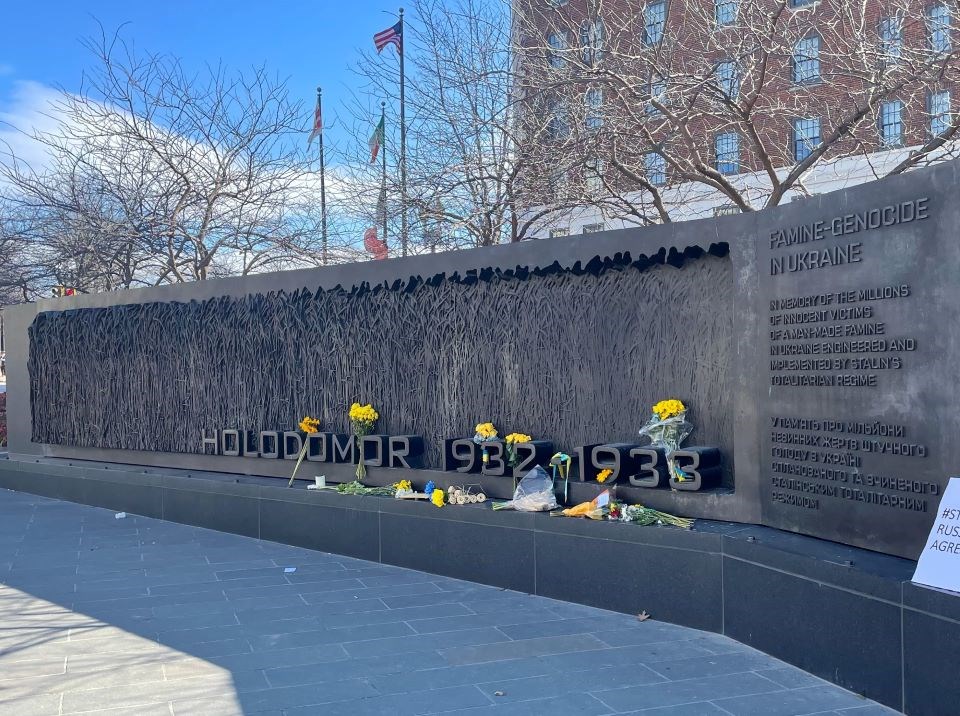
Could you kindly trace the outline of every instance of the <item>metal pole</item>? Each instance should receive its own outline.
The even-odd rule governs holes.
[[[400,162],[401,184],[401,255],[406,257],[408,248],[407,207],[406,149],[405,100],[405,86],[404,63],[405,47],[406,43],[404,23],[404,9],[399,8],[399,19],[401,31],[401,49],[399,61],[400,83],[400,139],[401,143]]]
[[[381,122],[384,128],[382,140],[383,144],[381,149],[382,153],[382,166],[381,189],[380,197],[383,198],[382,214],[383,228],[383,237],[384,245],[387,246],[388,230],[388,223],[386,205],[387,158],[386,147],[385,103],[385,101],[381,101]],[[380,208],[378,200],[378,209]]]
[[[325,162],[323,132],[323,128],[321,125],[319,139],[320,161],[321,216],[322,222],[322,253],[321,258],[323,266],[328,264],[328,246],[327,217],[325,193]],[[317,100],[322,122],[322,89],[317,86]]]

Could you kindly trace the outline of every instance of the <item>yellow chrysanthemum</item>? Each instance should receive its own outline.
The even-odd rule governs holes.
[[[441,489],[434,489],[431,497],[431,501],[435,506],[439,507],[443,507],[445,499],[445,492]]]
[[[493,423],[491,422],[486,422],[477,425],[475,429],[476,434],[485,439],[496,437],[497,431]]]
[[[375,410],[371,404],[362,405],[358,403],[351,404],[349,412],[349,418],[351,421],[372,423],[379,419],[379,413]]]
[[[320,420],[306,415],[299,423],[299,430],[307,434],[318,432],[320,425]]]
[[[527,443],[532,441],[532,437],[529,435],[521,433],[511,433],[505,437],[506,444],[510,444]]]
[[[603,469],[598,473],[596,478],[599,483],[604,483],[613,473],[613,469]]]
[[[392,485],[393,488],[399,491],[407,491],[412,490],[412,483],[408,480],[402,480]]]
[[[660,420],[665,420],[681,414],[685,412],[686,408],[680,400],[674,399],[667,399],[659,402],[653,406],[652,411]]]

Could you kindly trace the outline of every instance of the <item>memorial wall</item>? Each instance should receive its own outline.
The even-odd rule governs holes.
[[[685,444],[720,450],[719,478],[696,493],[652,487],[650,501],[693,516],[758,523],[916,559],[949,476],[958,472],[960,449],[955,433],[960,339],[958,164],[953,163],[761,212],[702,221],[394,260],[42,302],[9,310],[11,450],[15,457],[41,455],[273,475],[289,474],[289,466],[257,456],[206,454],[220,431],[292,431],[305,413],[320,418],[323,430],[345,432],[350,402],[375,402],[384,434],[422,437],[424,470],[443,470],[445,439],[470,437],[477,422],[490,420],[571,453],[585,445],[641,446],[637,432],[649,418],[651,405],[664,397],[683,399],[696,430]],[[629,475],[639,464],[628,463],[621,481],[635,500],[647,499]]]
[[[680,391],[692,406],[700,442],[733,448],[730,361],[733,283],[727,251],[716,246],[713,253],[684,259],[682,268],[623,259],[581,271],[528,267],[506,274],[417,277],[389,286],[282,291],[193,302],[158,302],[39,314],[29,332],[34,442],[85,447],[188,453],[205,452],[199,436],[223,429],[250,431],[293,429],[304,414],[318,417],[324,430],[349,433],[346,407],[356,401],[374,401],[382,417],[378,428],[387,434],[424,436],[424,467],[442,467],[443,438],[472,435],[475,424],[489,419],[564,446],[632,440],[658,395]]]

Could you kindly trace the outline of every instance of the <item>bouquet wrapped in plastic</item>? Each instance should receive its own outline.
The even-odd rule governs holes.
[[[562,515],[569,517],[584,517],[589,519],[602,520],[608,515],[611,502],[609,490],[604,490],[594,499],[563,510]]]
[[[680,448],[682,442],[692,431],[694,426],[686,420],[686,406],[678,399],[667,399],[659,402],[653,406],[651,418],[645,426],[639,430],[639,434],[648,438],[652,446],[662,448],[668,456],[667,463],[670,474],[679,481],[683,481],[688,478],[669,456],[671,452]]]
[[[493,504],[493,510],[510,509],[521,511],[550,511],[556,509],[558,505],[554,492],[554,484],[550,475],[541,466],[537,466],[521,479],[515,490],[513,500]]]

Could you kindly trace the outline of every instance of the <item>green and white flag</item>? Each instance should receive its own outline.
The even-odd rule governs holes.
[[[372,164],[376,162],[379,152],[384,141],[385,128],[384,125],[384,119],[382,116],[379,122],[370,138],[368,143],[371,157],[369,162]]]

